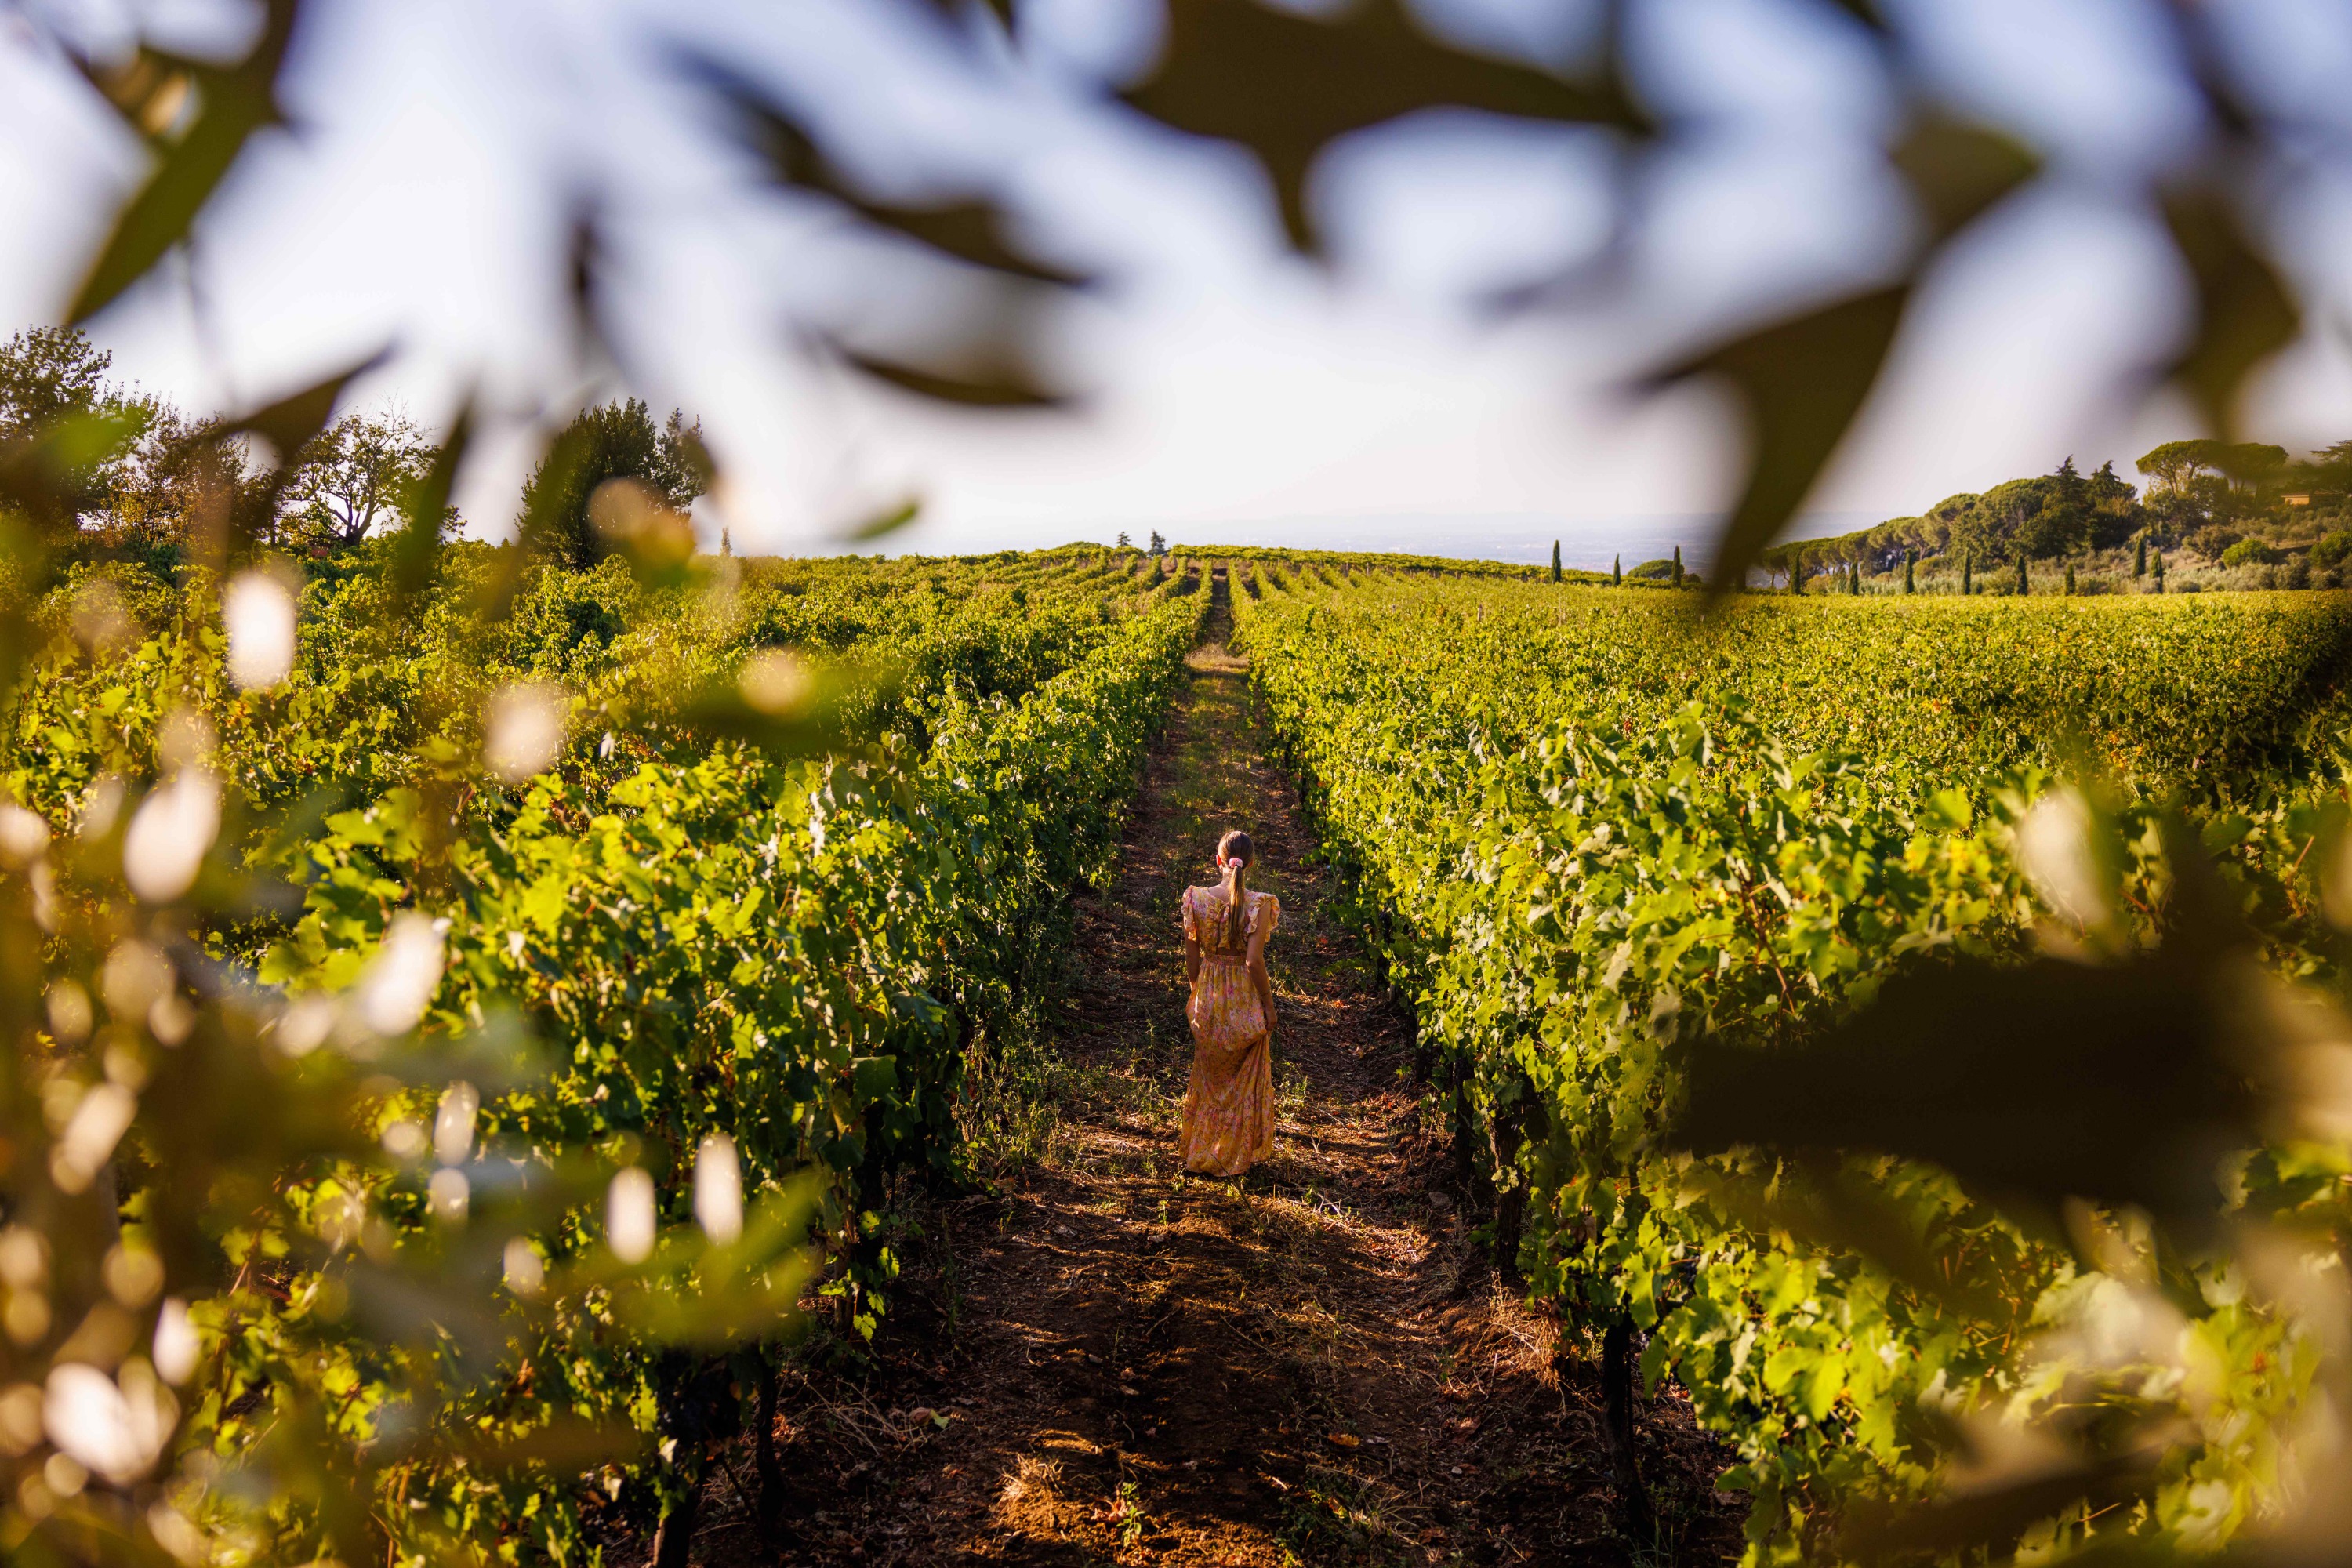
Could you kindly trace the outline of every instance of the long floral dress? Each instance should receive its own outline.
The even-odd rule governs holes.
[[[1189,887],[1182,898],[1183,934],[1201,948],[1202,960],[1187,1008],[1196,1047],[1180,1132],[1179,1155],[1187,1170],[1202,1174],[1235,1176],[1272,1152],[1276,1102],[1271,1076],[1269,1023],[1246,964],[1250,936],[1270,935],[1279,922],[1280,902],[1270,893],[1244,890],[1247,929],[1240,947],[1227,943],[1224,917],[1229,906],[1222,887]]]

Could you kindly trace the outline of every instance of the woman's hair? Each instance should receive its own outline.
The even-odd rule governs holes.
[[[1217,852],[1220,858],[1236,862],[1231,872],[1232,896],[1223,915],[1224,942],[1227,947],[1237,950],[1245,948],[1248,935],[1248,921],[1244,877],[1246,869],[1255,860],[1254,845],[1247,832],[1236,829],[1226,832],[1219,841]]]

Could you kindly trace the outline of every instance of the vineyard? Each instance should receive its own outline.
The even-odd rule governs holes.
[[[1416,1037],[1402,1087],[1434,1130],[1491,1265],[1599,1377],[1613,1547],[1674,1553],[1690,1521],[1652,1496],[1639,1405],[1674,1387],[1725,1454],[1752,1563],[2114,1543],[2202,1552],[2283,1517],[2331,1384],[2329,1295],[2280,1284],[2347,1233],[2342,1111],[2326,1093],[2270,1094],[2263,1068],[2206,1070],[2179,1037],[2219,984],[2300,1030],[2299,1083],[2336,1071],[2322,995],[2337,984],[2351,610],[2331,595],[2030,601],[1760,599],[1700,621],[1695,595],[1393,556],[1066,550],[971,558],[531,566],[460,544],[423,581],[374,556],[232,574],[79,565],[31,599],[0,768],[11,1058],[1,1544],[53,1562],[161,1552],[184,1563],[683,1562],[722,1494],[778,1527],[786,1378],[953,1351],[955,1317],[902,1322],[912,1215],[1003,1177],[1014,1063],[1049,1049],[1079,905],[1111,886],[1154,738],[1199,682],[1186,658],[1229,606],[1255,710],[1219,717],[1218,759],[1255,725],[1294,780],[1338,909]],[[2084,983],[2127,1040],[2074,1076],[2026,1030],[1974,1028],[1970,1009],[2013,984],[2063,1015]],[[1430,1557],[1473,1512],[1402,1535],[1357,1492],[1284,1528],[1309,1562]],[[1128,1457],[1126,1434],[1099,1550],[1150,1558]],[[1149,1152],[1118,1168],[1138,1213],[1163,1179]],[[1291,1500],[1339,1471],[1267,1479]]]
[[[204,581],[176,589],[129,571],[66,582],[30,617],[50,637],[16,700],[5,762],[15,952],[48,945],[43,1051],[15,1058],[11,1140],[48,1158],[18,1165],[8,1234],[6,1447],[16,1468],[12,1545],[140,1533],[180,1555],[583,1561],[583,1509],[650,1509],[690,1537],[703,1433],[761,1373],[812,1289],[852,1343],[875,1333],[895,1264],[875,1225],[893,1183],[951,1178],[972,1076],[1019,1020],[1067,889],[1097,875],[1201,613],[1200,574],[1105,557],[750,566],[693,589],[647,590],[623,568],[533,574],[501,623],[471,613],[496,563],[456,552],[437,589],[396,617],[381,571],[305,584],[290,666],[244,691]],[[121,1511],[169,1446],[178,1471],[139,1513]],[[551,1461],[588,1479],[550,1490]]]
[[[1976,1038],[1916,1005],[1840,1064],[1862,1111],[1806,1057],[1777,1071],[1751,1047],[1790,1051],[1948,958],[2130,962],[2176,921],[2195,849],[2150,802],[2188,799],[2230,915],[2252,921],[2273,973],[2334,976],[2332,861],[2311,851],[2340,830],[2343,674],[2352,619],[2336,601],[2182,608],[2176,603],[1764,606],[1696,631],[1664,608],[1575,590],[1477,591],[1383,582],[1352,591],[1270,591],[1244,600],[1243,633],[1261,701],[1302,780],[1326,845],[1353,873],[1360,925],[1421,1024],[1426,1075],[1448,1110],[1462,1173],[1488,1194],[1495,1251],[1628,1378],[1637,1334],[1641,1378],[1675,1378],[1739,1456],[1724,1484],[1748,1494],[1750,1562],[1990,1541],[2062,1551],[2099,1536],[2204,1550],[2282,1507],[2284,1423],[2314,1394],[2310,1303],[2260,1307],[2229,1254],[2168,1257],[2145,1226],[2195,1205],[2196,1178],[2133,1187],[2141,1206],[2105,1215],[2055,1200],[2101,1188],[2084,1166],[2116,1155],[2097,1100],[2116,1081],[2041,1079],[2025,1042]],[[2000,1471],[1998,1418],[2083,1435],[2100,1405],[2168,1434],[2096,1477],[2057,1441],[2004,1478],[2040,1485],[1910,1536],[1885,1522],[1968,1463]],[[2341,1237],[2343,1145],[2312,1137],[2309,1117],[2225,1177],[2238,1215],[2290,1215],[2304,1237]],[[2161,1026],[2135,1009],[2201,1005],[2146,970],[2104,1005],[2145,1033],[2108,1071],[2162,1078]],[[1912,1130],[1937,1163],[1846,1153]],[[1643,1526],[1636,1455],[1622,1444],[1618,1476]],[[2191,1091],[2242,1093],[2218,1075]],[[2024,1132],[1987,1107],[2017,1105]]]

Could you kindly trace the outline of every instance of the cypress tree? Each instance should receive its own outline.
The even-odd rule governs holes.
[[[1612,585],[1622,586],[1622,553],[1612,558]]]
[[[1907,595],[1916,593],[1916,550],[1906,549],[1905,555],[1905,571],[1903,584],[1903,593]]]
[[[1849,594],[1858,597],[1862,591],[1862,581],[1858,560],[1851,563],[1849,569]]]
[[[2165,592],[2165,568],[2160,548],[2152,552],[2151,571],[2153,579],[2153,592],[2160,595]]]
[[[1683,585],[1685,574],[1679,545],[1675,545],[1673,552],[1673,584],[1677,589]]]
[[[2074,596],[2076,590],[2074,563],[2070,559],[2065,565],[2063,592],[2065,596]]]
[[[2018,554],[2017,590],[2021,596],[2030,593],[2030,581],[2028,574],[2028,557],[2021,548]]]
[[[1556,539],[1552,548],[1550,566],[1550,580],[1556,584],[1562,582],[1562,570],[1560,544]]]
[[[1790,559],[1789,592],[1793,595],[1801,595],[1803,572],[1801,554],[1792,553]]]
[[[2137,542],[2133,574],[2135,578],[2144,577],[2147,574],[2148,562],[2148,552],[2147,536],[2143,533]]]
[[[1971,595],[1973,591],[1972,579],[1972,552],[1964,550],[1962,557],[1960,591],[1963,595]]]

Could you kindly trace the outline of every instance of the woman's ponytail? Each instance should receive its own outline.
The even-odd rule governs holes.
[[[1244,873],[1255,858],[1254,843],[1245,832],[1236,829],[1224,834],[1218,844],[1219,858],[1231,862],[1227,873],[1228,906],[1223,915],[1224,947],[1234,951],[1245,951],[1249,931]]]

